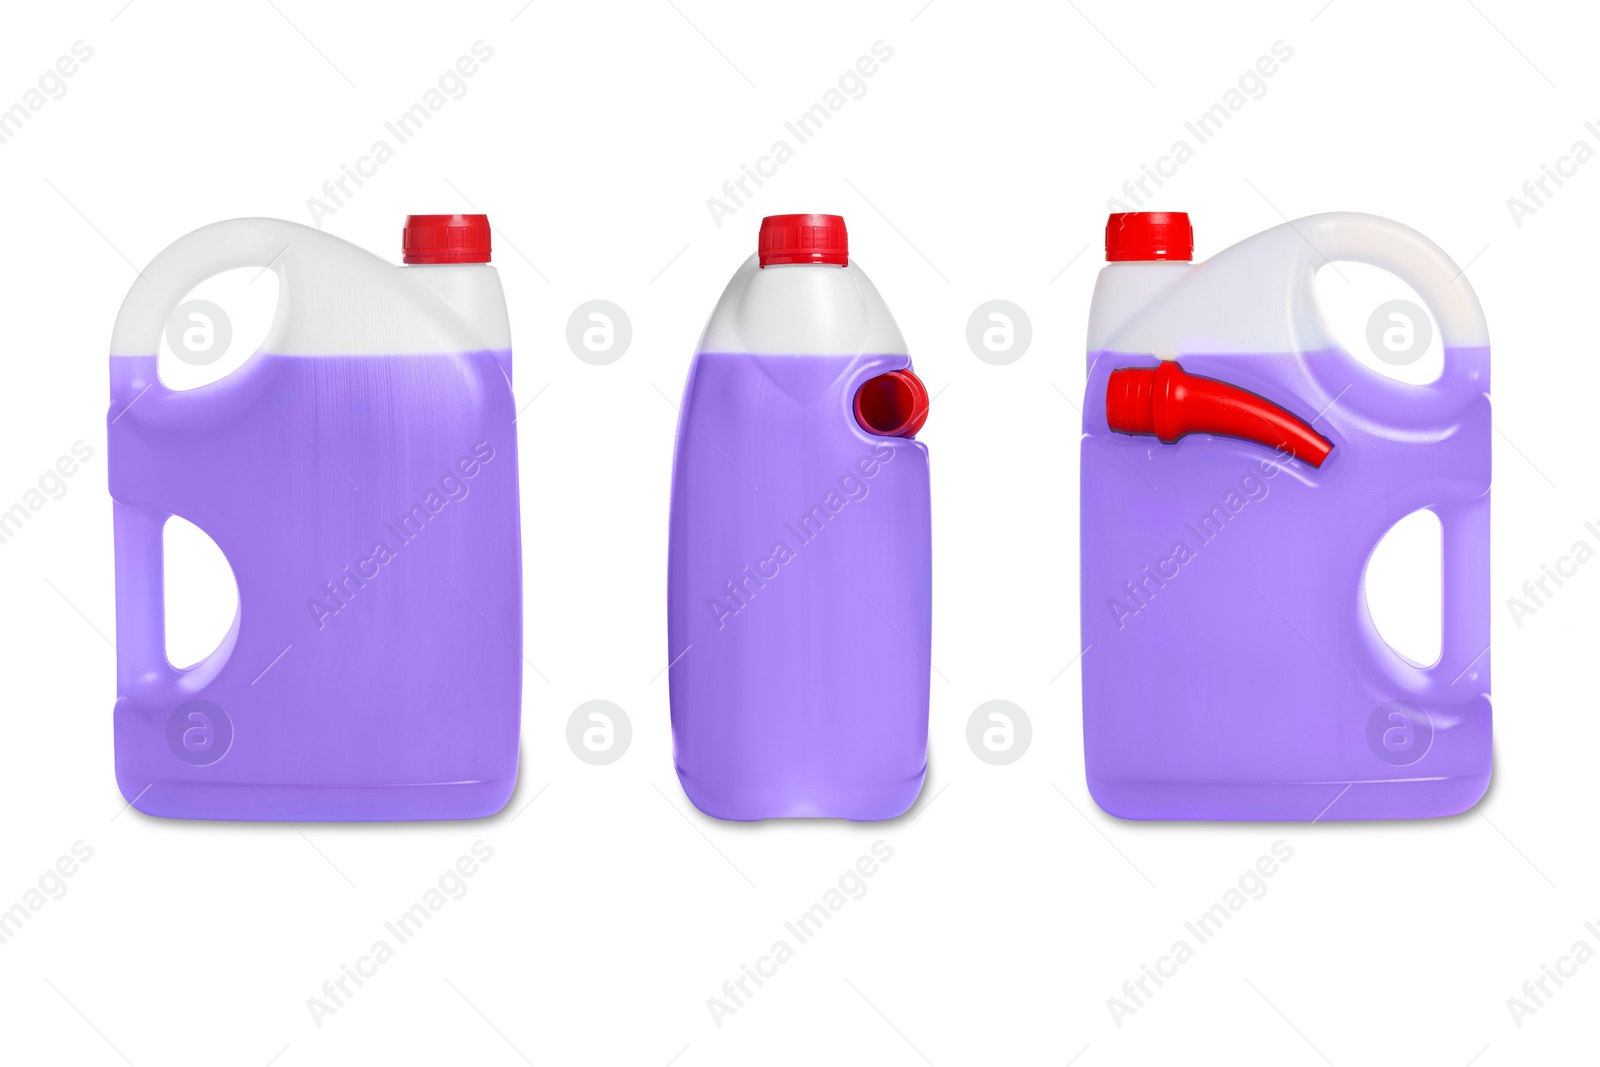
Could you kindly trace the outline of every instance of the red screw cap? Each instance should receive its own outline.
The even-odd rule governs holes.
[[[408,215],[403,231],[403,262],[409,264],[487,263],[491,259],[491,233],[486,214],[443,214],[438,215]]]
[[[817,263],[846,266],[848,262],[848,243],[845,222],[841,216],[824,214],[790,214],[765,217],[762,221],[758,241],[759,265],[763,267],[776,264]]]
[[[1106,260],[1112,262],[1162,260],[1190,261],[1193,257],[1193,232],[1188,214],[1181,212],[1128,212],[1109,214],[1105,235]]]
[[[929,409],[930,399],[925,386],[910,370],[895,370],[870,379],[859,388],[854,399],[854,413],[859,425],[868,432],[879,436],[912,437],[925,425]]]

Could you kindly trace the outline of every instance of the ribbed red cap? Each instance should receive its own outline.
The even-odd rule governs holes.
[[[1190,261],[1193,257],[1193,233],[1189,216],[1182,212],[1128,212],[1109,214],[1105,235],[1106,260],[1111,262],[1161,260]]]
[[[803,263],[819,263],[845,266],[848,262],[848,243],[845,222],[841,216],[824,214],[791,214],[765,217],[762,221],[758,241],[759,265],[763,267],[776,264]]]
[[[487,263],[491,257],[491,232],[486,214],[441,214],[437,215],[408,215],[403,231],[403,263],[410,264]]]
[[[1156,382],[1156,368],[1119,368],[1109,374],[1106,402],[1107,427],[1116,432],[1131,435],[1149,435],[1154,433],[1154,393]]]

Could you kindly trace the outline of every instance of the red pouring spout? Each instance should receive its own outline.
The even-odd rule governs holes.
[[[1176,361],[1165,360],[1156,368],[1121,368],[1110,373],[1106,399],[1107,422],[1112,431],[1130,435],[1152,435],[1168,445],[1189,433],[1207,433],[1252,441],[1320,467],[1334,448],[1331,442],[1313,430],[1309,424],[1263,397],[1219,380],[1186,373]]]

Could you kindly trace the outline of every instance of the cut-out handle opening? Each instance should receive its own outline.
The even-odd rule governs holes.
[[[1326,262],[1317,268],[1314,281],[1318,308],[1337,342],[1355,361],[1373,373],[1399,383],[1418,386],[1432,384],[1443,375],[1445,355],[1441,331],[1429,304],[1406,280],[1382,267],[1347,259],[1338,263]]]
[[[238,618],[239,602],[237,579],[223,551],[204,530],[180,516],[167,517],[163,527],[161,572],[163,577],[163,630],[166,662],[177,671],[189,671],[218,651]]]
[[[1441,522],[1435,512],[1423,507],[1402,518],[1386,532],[1368,558],[1363,574],[1362,589],[1367,609],[1379,637],[1412,666],[1425,670],[1439,665],[1443,648],[1443,539]]]
[[[164,389],[183,392],[223,379],[243,366],[265,341],[277,313],[281,281],[274,271],[256,267],[239,267],[211,275],[186,292],[167,318],[157,353],[157,376]]]

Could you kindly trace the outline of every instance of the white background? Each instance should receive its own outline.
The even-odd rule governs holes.
[[[1343,0],[1231,5],[932,3],[506,2],[340,10],[306,0],[222,4],[102,1],[9,8],[0,38],[0,108],[12,105],[80,39],[94,55],[0,150],[6,384],[0,410],[0,507],[15,504],[78,439],[96,454],[0,551],[5,728],[0,745],[0,909],[14,904],[79,840],[94,854],[0,951],[0,1060],[10,1063],[938,1064],[1497,1064],[1593,1061],[1600,961],[1586,964],[1518,1027],[1506,1002],[1581,941],[1600,951],[1595,815],[1594,601],[1600,578],[1584,569],[1518,627],[1505,603],[1600,521],[1594,482],[1594,258],[1600,163],[1586,165],[1518,227],[1505,200],[1593,131],[1595,19],[1571,5]],[[1083,787],[1077,647],[1077,444],[1085,319],[1108,201],[1281,39],[1294,54],[1152,205],[1193,214],[1200,257],[1289,218],[1326,210],[1367,210],[1415,225],[1469,267],[1494,339],[1496,780],[1477,811],[1435,822],[1303,826],[1130,824],[1100,814]],[[527,655],[549,681],[527,675],[521,784],[506,814],[473,824],[383,826],[202,824],[155,820],[126,809],[112,779],[113,617],[110,503],[105,490],[106,349],[116,309],[140,267],[177,236],[219,218],[265,214],[310,223],[307,203],[480,39],[494,58],[323,227],[396,259],[404,214],[477,209],[491,216],[515,334],[522,451]],[[673,405],[702,322],[768,212],[842,212],[857,256],[893,308],[931,391],[936,577],[930,778],[912,815],[885,824],[712,822],[685,801],[670,765],[664,594]],[[429,926],[319,1028],[306,1004],[480,839],[494,856]],[[719,229],[705,203],[881,39],[894,55],[810,143]],[[816,938],[719,1028],[706,1004],[880,839],[894,855]],[[1119,1027],[1107,1005],[1280,840],[1294,854],[1216,938]],[[568,714],[596,697],[616,701],[633,721],[632,748],[609,767],[580,763],[564,741]],[[634,340],[617,363],[591,367],[566,349],[568,314],[595,297],[627,309]],[[1008,367],[981,363],[964,340],[971,310],[996,297],[1027,309],[1033,346]],[[1002,697],[1032,717],[1033,747],[1009,767],[983,764],[966,747],[968,715]]]

